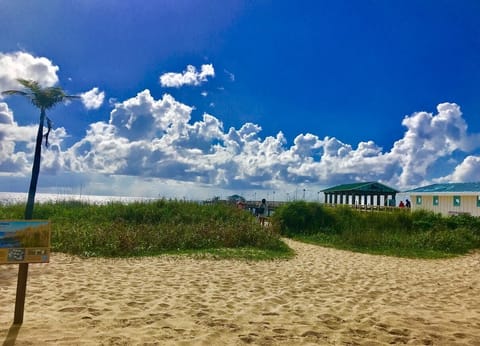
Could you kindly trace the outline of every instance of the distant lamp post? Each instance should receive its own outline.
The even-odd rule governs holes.
[[[305,202],[305,194],[306,190],[304,187],[303,192],[303,199]]]
[[[317,202],[319,202],[319,197],[320,191],[318,191],[317,194]]]

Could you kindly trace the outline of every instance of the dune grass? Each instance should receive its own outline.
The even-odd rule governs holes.
[[[276,210],[272,220],[274,231],[291,238],[319,245],[360,252],[403,257],[422,258],[445,258],[465,254],[472,250],[480,249],[480,218],[462,215],[447,217],[424,211],[411,212],[407,210],[402,210],[387,212],[362,212],[346,206],[333,208],[316,203],[308,203],[300,201],[287,204]]]
[[[34,219],[50,219],[52,224],[52,251],[62,252],[89,257],[95,256],[110,257],[151,256],[162,254],[193,255],[198,257],[221,258],[232,258],[258,260],[293,257],[294,253],[280,238],[280,236],[259,225],[258,221],[249,213],[224,204],[202,205],[192,202],[159,200],[151,202],[136,202],[127,204],[116,202],[98,205],[75,201],[59,201],[35,205]],[[0,205],[0,219],[22,219],[24,205]]]
[[[426,211],[414,212],[400,210],[393,212],[362,212],[346,207],[329,208],[317,203],[299,201],[286,204],[276,210],[271,220],[271,228],[261,227],[256,219],[247,212],[225,204],[202,205],[192,202],[159,200],[151,202],[141,202],[127,203],[114,202],[98,205],[75,201],[59,201],[35,205],[34,219],[49,219],[52,223],[52,250],[83,256],[121,257],[136,256],[155,256],[161,254],[185,255],[200,258],[232,258],[258,260],[293,257],[294,252],[281,240],[282,236],[315,244],[365,253],[417,258],[444,258],[461,255],[480,248],[480,218],[465,216],[444,217]],[[25,205],[0,205],[0,219],[22,219]]]

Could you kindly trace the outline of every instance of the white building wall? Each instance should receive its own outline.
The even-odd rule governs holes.
[[[453,194],[455,193],[444,194],[440,193],[433,195],[431,193],[427,194],[418,193],[409,195],[411,196],[411,203],[412,211],[419,210],[428,210],[436,213],[440,213],[445,216],[467,213],[473,216],[480,216],[480,207],[477,206],[477,201],[480,195],[477,191],[474,193],[461,193]],[[454,198],[460,198],[460,205],[454,205]],[[434,205],[434,197],[438,196],[438,205]],[[421,204],[417,203],[417,198],[421,196]]]

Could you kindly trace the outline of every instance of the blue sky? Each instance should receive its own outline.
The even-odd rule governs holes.
[[[248,198],[261,195],[285,199],[306,188],[306,198],[317,199],[319,190],[336,184],[376,180],[401,190],[435,182],[480,181],[480,1],[238,1],[128,1],[0,0],[0,90],[18,89],[15,78],[37,79],[45,86],[60,84],[68,93],[82,95],[82,101],[58,106],[49,113],[55,125],[50,148],[44,150],[38,191],[157,197],[204,198],[240,193]],[[0,98],[0,191],[27,191],[38,112],[26,101],[17,97]]]

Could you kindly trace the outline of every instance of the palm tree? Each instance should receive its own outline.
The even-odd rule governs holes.
[[[48,146],[48,135],[51,129],[51,121],[46,115],[46,110],[53,108],[57,104],[67,100],[79,98],[79,96],[68,95],[59,87],[42,87],[37,81],[21,79],[16,79],[20,84],[25,87],[26,91],[16,90],[11,90],[3,91],[1,95],[18,95],[23,96],[29,99],[33,105],[40,109],[40,118],[36,141],[34,158],[30,185],[28,195],[27,203],[25,211],[25,219],[27,220],[32,219],[37,184],[40,170],[41,152],[42,141],[44,136],[43,131],[45,120],[47,120],[48,131],[45,136],[46,140],[46,146]]]
[[[43,137],[43,130],[45,119],[47,123],[48,130],[45,136],[46,140],[46,144],[48,147],[48,136],[52,126],[50,119],[46,115],[46,110],[50,109],[59,103],[71,99],[79,98],[77,96],[67,95],[60,87],[43,87],[36,81],[21,79],[16,79],[20,84],[25,87],[25,91],[17,90],[9,90],[1,92],[4,95],[18,95],[26,97],[31,101],[33,105],[40,109],[40,118],[36,141],[34,158],[30,185],[28,195],[27,204],[25,210],[25,219],[28,220],[32,219],[33,213],[36,190],[40,169],[41,153],[41,149]],[[28,271],[28,263],[21,263],[19,267],[15,307],[14,324],[22,324],[23,320],[25,299]]]

